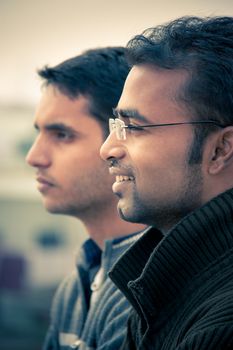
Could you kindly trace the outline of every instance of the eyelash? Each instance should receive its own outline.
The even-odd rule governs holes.
[[[126,130],[129,131],[143,131],[144,129],[144,128],[139,126],[139,125],[128,124]]]
[[[54,133],[53,133],[56,138],[58,139],[67,140],[67,141],[72,139],[74,135],[71,134],[65,131],[61,131],[57,130],[58,131],[54,131]]]

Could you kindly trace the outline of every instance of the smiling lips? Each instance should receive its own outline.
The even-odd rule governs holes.
[[[133,181],[134,179],[134,177],[130,176],[121,175],[117,175],[116,178],[116,183],[118,183],[126,181]]]

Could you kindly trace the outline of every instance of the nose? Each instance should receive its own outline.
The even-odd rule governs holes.
[[[48,148],[46,151],[46,145],[40,137],[39,135],[32,145],[28,152],[26,157],[26,161],[30,166],[38,168],[44,168],[48,167],[51,163],[48,151]]]
[[[117,140],[115,131],[110,133],[110,134],[103,144],[100,149],[100,155],[103,160],[108,161],[114,159],[122,159],[125,155],[125,147],[122,142],[123,141]]]

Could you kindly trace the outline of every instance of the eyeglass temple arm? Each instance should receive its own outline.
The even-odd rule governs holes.
[[[222,128],[227,127],[215,121],[211,120],[208,121],[197,121],[183,122],[165,123],[159,124],[141,125],[122,125],[123,128],[134,129],[138,129],[150,127],[170,126],[189,124],[212,124]]]

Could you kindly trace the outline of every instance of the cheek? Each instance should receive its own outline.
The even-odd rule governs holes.
[[[165,148],[161,151],[156,153],[156,150],[154,153],[145,151],[143,156],[138,157],[135,153],[133,164],[134,162],[134,170],[136,178],[136,187],[144,192],[163,191],[170,191],[171,188],[177,186],[182,183],[185,171],[186,159],[186,155],[178,152],[179,156],[176,155],[176,148],[171,149]],[[142,154],[141,150],[138,150],[137,154]]]

